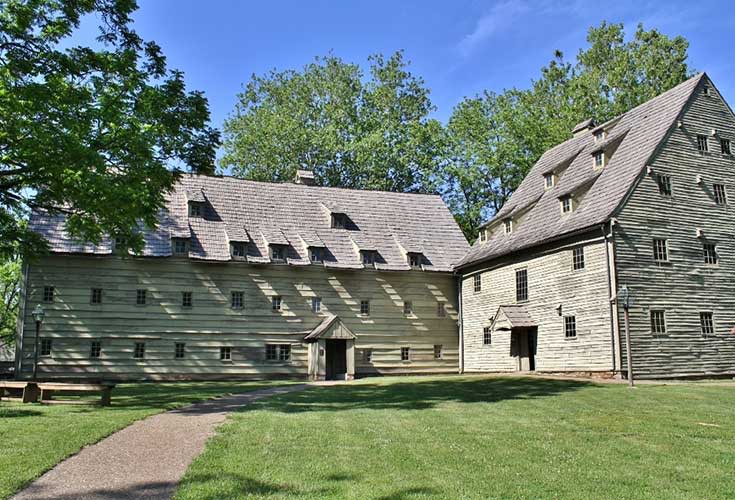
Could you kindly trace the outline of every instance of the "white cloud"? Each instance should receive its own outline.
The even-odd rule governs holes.
[[[513,22],[528,12],[530,7],[522,0],[505,0],[494,5],[489,12],[480,17],[477,22],[473,31],[464,37],[458,44],[458,48],[463,55],[467,56],[480,44],[493,36],[499,32],[512,26]]]

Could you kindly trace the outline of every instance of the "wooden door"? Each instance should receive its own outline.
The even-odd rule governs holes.
[[[347,371],[346,354],[346,341],[341,339],[328,339],[326,342],[326,379],[331,380],[344,378]]]

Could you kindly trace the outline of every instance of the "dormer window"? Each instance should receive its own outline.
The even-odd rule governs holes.
[[[420,269],[423,261],[423,255],[420,253],[408,253],[407,257],[409,265],[412,269]]]
[[[374,266],[376,255],[375,257],[376,252],[371,250],[361,250],[360,253],[363,266]]]
[[[309,255],[311,263],[322,263],[324,259],[324,249],[320,247],[309,247]]]
[[[231,242],[231,254],[233,258],[237,258],[242,259],[246,257],[247,251],[247,244],[244,242]]]
[[[593,154],[593,164],[594,168],[600,168],[605,166],[605,160],[606,160],[604,151],[598,151],[594,153]]]
[[[204,213],[204,204],[200,202],[189,202],[188,207],[189,205],[189,217],[202,217]]]
[[[347,225],[347,218],[346,214],[340,213],[332,213],[332,220],[331,227],[335,229],[346,229]]]
[[[271,257],[271,262],[282,263],[286,262],[286,245],[271,245],[270,247]]]
[[[513,231],[513,220],[511,219],[506,219],[504,222],[504,226],[505,234],[511,234]]]
[[[545,187],[546,189],[550,189],[554,187],[556,183],[556,175],[553,173],[548,173],[544,175],[544,181]]]
[[[560,199],[561,208],[561,212],[564,214],[571,213],[574,208],[573,204],[574,206],[573,200],[571,196],[566,196]]]
[[[606,137],[606,131],[603,129],[598,129],[600,130],[596,130],[593,134],[594,140],[594,142],[598,143],[603,141]]]
[[[484,242],[487,241],[487,229],[484,228],[480,230],[479,234],[479,238],[480,242]]]
[[[183,238],[176,238],[172,240],[172,248],[174,256],[188,256],[189,247],[188,240]]]

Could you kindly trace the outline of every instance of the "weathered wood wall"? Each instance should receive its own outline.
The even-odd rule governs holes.
[[[300,342],[306,332],[315,327],[327,313],[337,314],[356,335],[356,375],[376,373],[456,372],[458,368],[458,339],[455,277],[448,273],[418,272],[337,271],[314,267],[295,268],[284,265],[255,266],[242,262],[215,264],[172,258],[135,258],[72,256],[50,256],[30,266],[22,364],[24,375],[32,370],[34,325],[29,312],[42,300],[43,286],[55,286],[55,303],[43,305],[47,312],[41,337],[53,339],[53,355],[42,359],[38,370],[44,377],[83,377],[112,379],[175,378],[221,378],[307,375],[307,345]],[[291,362],[265,361],[265,343],[287,343],[293,345]],[[231,309],[231,291],[244,291],[244,308]],[[99,359],[90,359],[90,341],[101,340],[103,353]],[[145,360],[133,359],[134,342],[146,342]],[[90,288],[103,288],[103,304],[90,304]],[[148,305],[136,306],[136,289],[147,289]],[[220,346],[232,346],[232,361],[219,361]],[[186,358],[174,359],[174,343],[186,343]],[[193,308],[182,308],[182,291],[192,291]],[[271,311],[271,296],[283,296],[282,312]],[[322,297],[322,313],[311,313],[311,297]],[[360,316],[360,300],[370,299],[370,317]],[[414,315],[403,316],[403,300],[412,300]],[[435,344],[443,345],[443,359],[435,360],[432,352]],[[401,361],[400,348],[411,347],[411,361]],[[437,301],[447,302],[447,317],[439,317]],[[366,348],[372,349],[372,361],[365,364],[360,353]]]
[[[573,242],[541,254],[526,256],[519,254],[511,261],[482,272],[482,291],[474,293],[473,274],[465,274],[462,278],[462,321],[464,340],[464,368],[466,372],[489,371],[517,371],[517,359],[511,356],[511,331],[494,331],[491,345],[483,345],[483,328],[491,324],[490,319],[501,305],[516,304],[515,270],[522,268],[528,268],[529,299],[525,304],[531,317],[538,325],[538,343],[536,355],[536,370],[552,372],[567,371],[613,371],[613,345],[611,329],[611,315],[608,297],[608,278],[605,245],[600,230],[597,238],[591,242]],[[578,338],[566,339],[562,319],[556,310],[562,304],[563,315],[576,315]],[[584,245],[585,269],[574,271],[572,265],[572,248]]]
[[[719,137],[729,138],[735,148],[735,121],[730,110],[713,88],[710,96],[702,95],[701,88],[682,117],[682,127],[674,130],[652,163],[653,174],[644,177],[619,215],[619,224],[615,229],[618,282],[633,289],[634,302],[631,311],[631,328],[634,374],[651,377],[719,374],[735,372],[735,336],[729,332],[735,325],[735,180],[735,159],[720,153]],[[697,228],[701,228],[707,240],[716,243],[720,259],[717,265],[705,265],[703,257],[702,239],[697,237]],[[651,334],[650,309],[666,310],[667,333],[662,335]],[[659,264],[653,261],[653,238],[667,238],[670,264]],[[704,337],[701,333],[699,312],[713,312],[716,334]],[[712,196],[712,183],[726,184],[729,204],[725,206],[716,205]],[[673,192],[670,197],[659,194],[656,174],[670,175]],[[697,134],[709,136],[710,154],[698,153]],[[703,184],[697,184],[697,175],[702,176]]]

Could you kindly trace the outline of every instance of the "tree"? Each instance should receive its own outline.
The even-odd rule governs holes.
[[[0,132],[0,256],[8,257],[19,252],[27,255],[41,252],[44,243],[22,223],[32,209],[66,214],[66,229],[77,239],[98,242],[105,233],[123,238],[132,249],[140,249],[143,243],[138,225],[156,226],[156,215],[184,165],[200,172],[213,172],[215,150],[219,142],[218,133],[207,125],[209,118],[208,102],[200,92],[186,92],[182,72],[168,70],[161,49],[153,42],[145,42],[130,28],[130,15],[137,7],[134,0],[0,0],[0,115],[3,123]],[[101,20],[98,47],[62,46],[79,26],[81,17],[95,13]]]
[[[0,262],[0,301],[0,348],[4,345],[12,345],[15,337],[16,322],[20,296],[20,263],[18,259],[13,259],[4,262]]]
[[[225,135],[223,165],[230,168],[234,175],[252,180],[285,181],[293,179],[297,169],[314,170],[316,181],[321,185],[409,192],[434,190],[435,166],[441,153],[441,125],[436,121],[427,118],[433,107],[423,80],[411,74],[401,52],[396,52],[389,59],[379,55],[370,57],[370,78],[366,80],[360,67],[331,55],[319,58],[299,71],[272,71],[264,76],[253,75],[241,94],[235,112],[224,124]]]
[[[600,123],[608,120],[654,97],[688,78],[691,74],[686,62],[688,43],[682,36],[670,38],[654,29],[647,31],[639,24],[631,40],[625,41],[624,25],[604,23],[588,31],[589,47],[579,52],[573,65],[558,50],[549,64],[541,69],[541,75],[528,90],[510,89],[498,94],[488,93],[463,100],[454,110],[447,127],[447,147],[442,171],[445,182],[443,194],[468,238],[474,240],[480,222],[497,212],[540,156],[552,146],[570,138],[573,125],[591,117]]]

